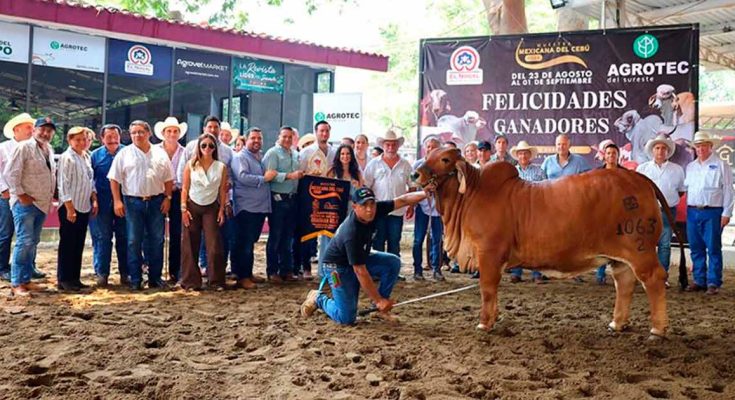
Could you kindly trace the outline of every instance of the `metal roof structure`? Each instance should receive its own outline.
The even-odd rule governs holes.
[[[607,1],[569,0],[567,6],[586,16],[599,19],[602,14],[602,5],[605,5],[605,14],[608,20],[607,27],[611,28],[615,26],[627,27],[700,23],[700,60],[714,70],[725,68],[735,70],[735,0],[625,0]]]
[[[339,66],[385,72],[388,68],[388,56],[348,48],[324,46],[305,41],[227,28],[217,27],[169,19],[155,18],[109,7],[96,6],[64,0],[1,0],[0,5],[0,20],[31,23],[50,27],[77,31],[129,40],[137,40],[172,46],[180,46],[281,61],[332,67]]]

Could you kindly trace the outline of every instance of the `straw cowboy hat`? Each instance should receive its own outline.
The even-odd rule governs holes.
[[[658,136],[653,139],[648,140],[645,146],[645,151],[648,156],[652,159],[654,158],[652,152],[655,145],[660,143],[666,145],[668,149],[668,153],[667,154],[666,159],[669,159],[674,153],[676,148],[674,142],[667,135],[663,134],[659,134]]]
[[[154,133],[160,140],[164,141],[163,132],[167,127],[175,127],[179,129],[179,139],[181,139],[185,134],[188,128],[188,124],[185,122],[179,123],[176,117],[167,117],[164,121],[160,121],[155,124],[154,129]]]
[[[712,136],[708,133],[704,132],[696,132],[694,136],[692,144],[695,145],[702,143],[706,143],[708,142],[712,144],[714,146],[718,145],[720,143],[720,139],[716,137]]]
[[[517,145],[511,148],[510,153],[514,159],[518,159],[517,154],[518,151],[531,151],[531,159],[535,158],[538,153],[537,149],[533,146],[529,145],[525,140],[521,140]]]
[[[240,134],[240,133],[239,129],[233,129],[229,123],[227,122],[222,122],[220,126],[220,131],[229,131],[231,134],[231,139],[229,144],[228,142],[228,145],[232,145],[236,142],[237,138]]]
[[[35,123],[35,119],[31,117],[28,113],[22,113],[17,115],[9,120],[4,126],[4,130],[3,132],[6,138],[13,139],[14,137],[13,129],[17,126],[25,123],[29,123],[33,124]]]
[[[300,137],[297,144],[298,148],[302,149],[316,141],[316,136],[312,133],[308,133]]]
[[[395,131],[391,129],[386,132],[383,136],[377,138],[377,144],[378,146],[383,147],[384,146],[384,142],[389,141],[396,141],[398,142],[398,146],[402,146],[404,142],[405,138],[402,136],[398,135]]]

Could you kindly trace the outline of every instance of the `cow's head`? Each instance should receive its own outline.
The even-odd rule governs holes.
[[[466,189],[465,179],[467,164],[463,157],[459,149],[447,148],[432,152],[423,163],[419,165],[412,177],[415,182],[423,188],[431,190],[434,188],[441,188],[444,183],[450,178],[456,176],[459,182],[459,193],[464,193]]]

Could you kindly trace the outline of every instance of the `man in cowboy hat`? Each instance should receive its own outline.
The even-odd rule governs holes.
[[[538,165],[530,163],[538,154],[537,149],[533,146],[529,145],[526,141],[521,140],[517,145],[510,149],[510,156],[517,161],[516,168],[521,179],[531,182],[536,182],[546,180],[547,178],[543,170]],[[511,269],[511,283],[522,282],[522,267]],[[532,276],[533,281],[540,284],[545,282],[543,275],[534,269]]]
[[[56,185],[56,167],[50,143],[56,128],[50,117],[36,119],[33,137],[18,144],[3,172],[11,195],[10,202],[12,210],[16,239],[11,270],[11,287],[14,295],[23,296],[30,295],[29,291],[37,289],[30,283],[37,246],[40,241],[42,226],[51,207],[51,203]]]
[[[666,199],[672,215],[675,220],[677,206],[686,189],[684,185],[685,175],[683,168],[677,164],[668,161],[675,151],[675,143],[667,136],[662,134],[646,142],[645,151],[651,160],[641,164],[635,170],[648,177],[655,183]],[[659,261],[668,274],[670,263],[672,228],[662,208],[663,229],[657,247]]]
[[[181,191],[182,183],[174,175],[174,183],[171,204],[168,215],[168,230],[169,234],[168,247],[168,265],[169,283],[174,284],[178,283],[181,260],[181,237],[182,233],[181,218]],[[171,116],[162,121],[157,122],[154,126],[154,132],[156,136],[162,142],[154,146],[161,148],[166,152],[171,162],[172,170],[176,171],[181,163],[184,156],[185,150],[179,141],[185,136],[188,129],[188,124],[184,122],[179,123],[177,118]]]
[[[304,149],[309,146],[316,141],[316,136],[312,133],[308,133],[300,137],[298,141],[297,148],[299,151]]]
[[[398,155],[398,149],[404,142],[404,138],[398,134],[392,128],[382,136],[377,138],[377,144],[385,150],[381,156],[370,161],[366,167],[364,178],[364,185],[373,190],[378,201],[391,200],[408,192],[410,188],[410,178],[412,171],[410,163]],[[376,219],[376,233],[374,238],[373,247],[378,251],[386,251],[386,241],[387,243],[387,252],[400,256],[400,242],[404,216],[410,219],[414,212],[413,206],[406,208],[398,208],[386,215]]]
[[[10,248],[14,230],[12,214],[9,201],[10,197],[9,187],[2,173],[14,151],[20,142],[30,139],[33,131],[35,121],[28,113],[22,113],[11,118],[4,126],[4,134],[7,140],[0,144],[0,192],[2,195],[0,197],[0,279],[10,281]],[[34,271],[33,275],[35,275],[35,266]]]
[[[717,294],[722,283],[722,273],[723,261],[721,241],[722,230],[730,221],[733,210],[733,184],[732,173],[728,165],[713,152],[714,145],[720,143],[718,139],[704,132],[697,132],[694,136],[693,144],[696,151],[697,158],[686,167],[685,185],[687,189],[687,236],[689,240],[693,265],[693,282],[686,290],[691,291],[705,291],[711,295]],[[707,256],[709,256],[709,267],[707,263]]]
[[[221,122],[220,133],[219,139],[224,143],[230,146],[233,146],[236,140],[239,135],[239,129],[235,129],[231,127],[231,125],[227,122]]]

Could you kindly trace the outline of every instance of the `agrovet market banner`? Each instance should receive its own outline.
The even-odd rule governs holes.
[[[592,162],[602,141],[609,139],[621,147],[621,162],[631,169],[648,159],[644,149],[645,142],[659,133],[667,133],[678,145],[673,161],[683,164],[692,159],[693,154],[687,145],[697,128],[698,68],[698,24],[665,27],[566,32],[560,33],[422,40],[421,44],[420,67],[421,76],[419,117],[420,139],[433,134],[462,145],[474,140],[491,140],[498,134],[506,135],[512,145],[523,139],[539,147],[541,157],[554,152],[554,141],[557,134],[566,132],[571,138],[574,152],[584,155]]]

